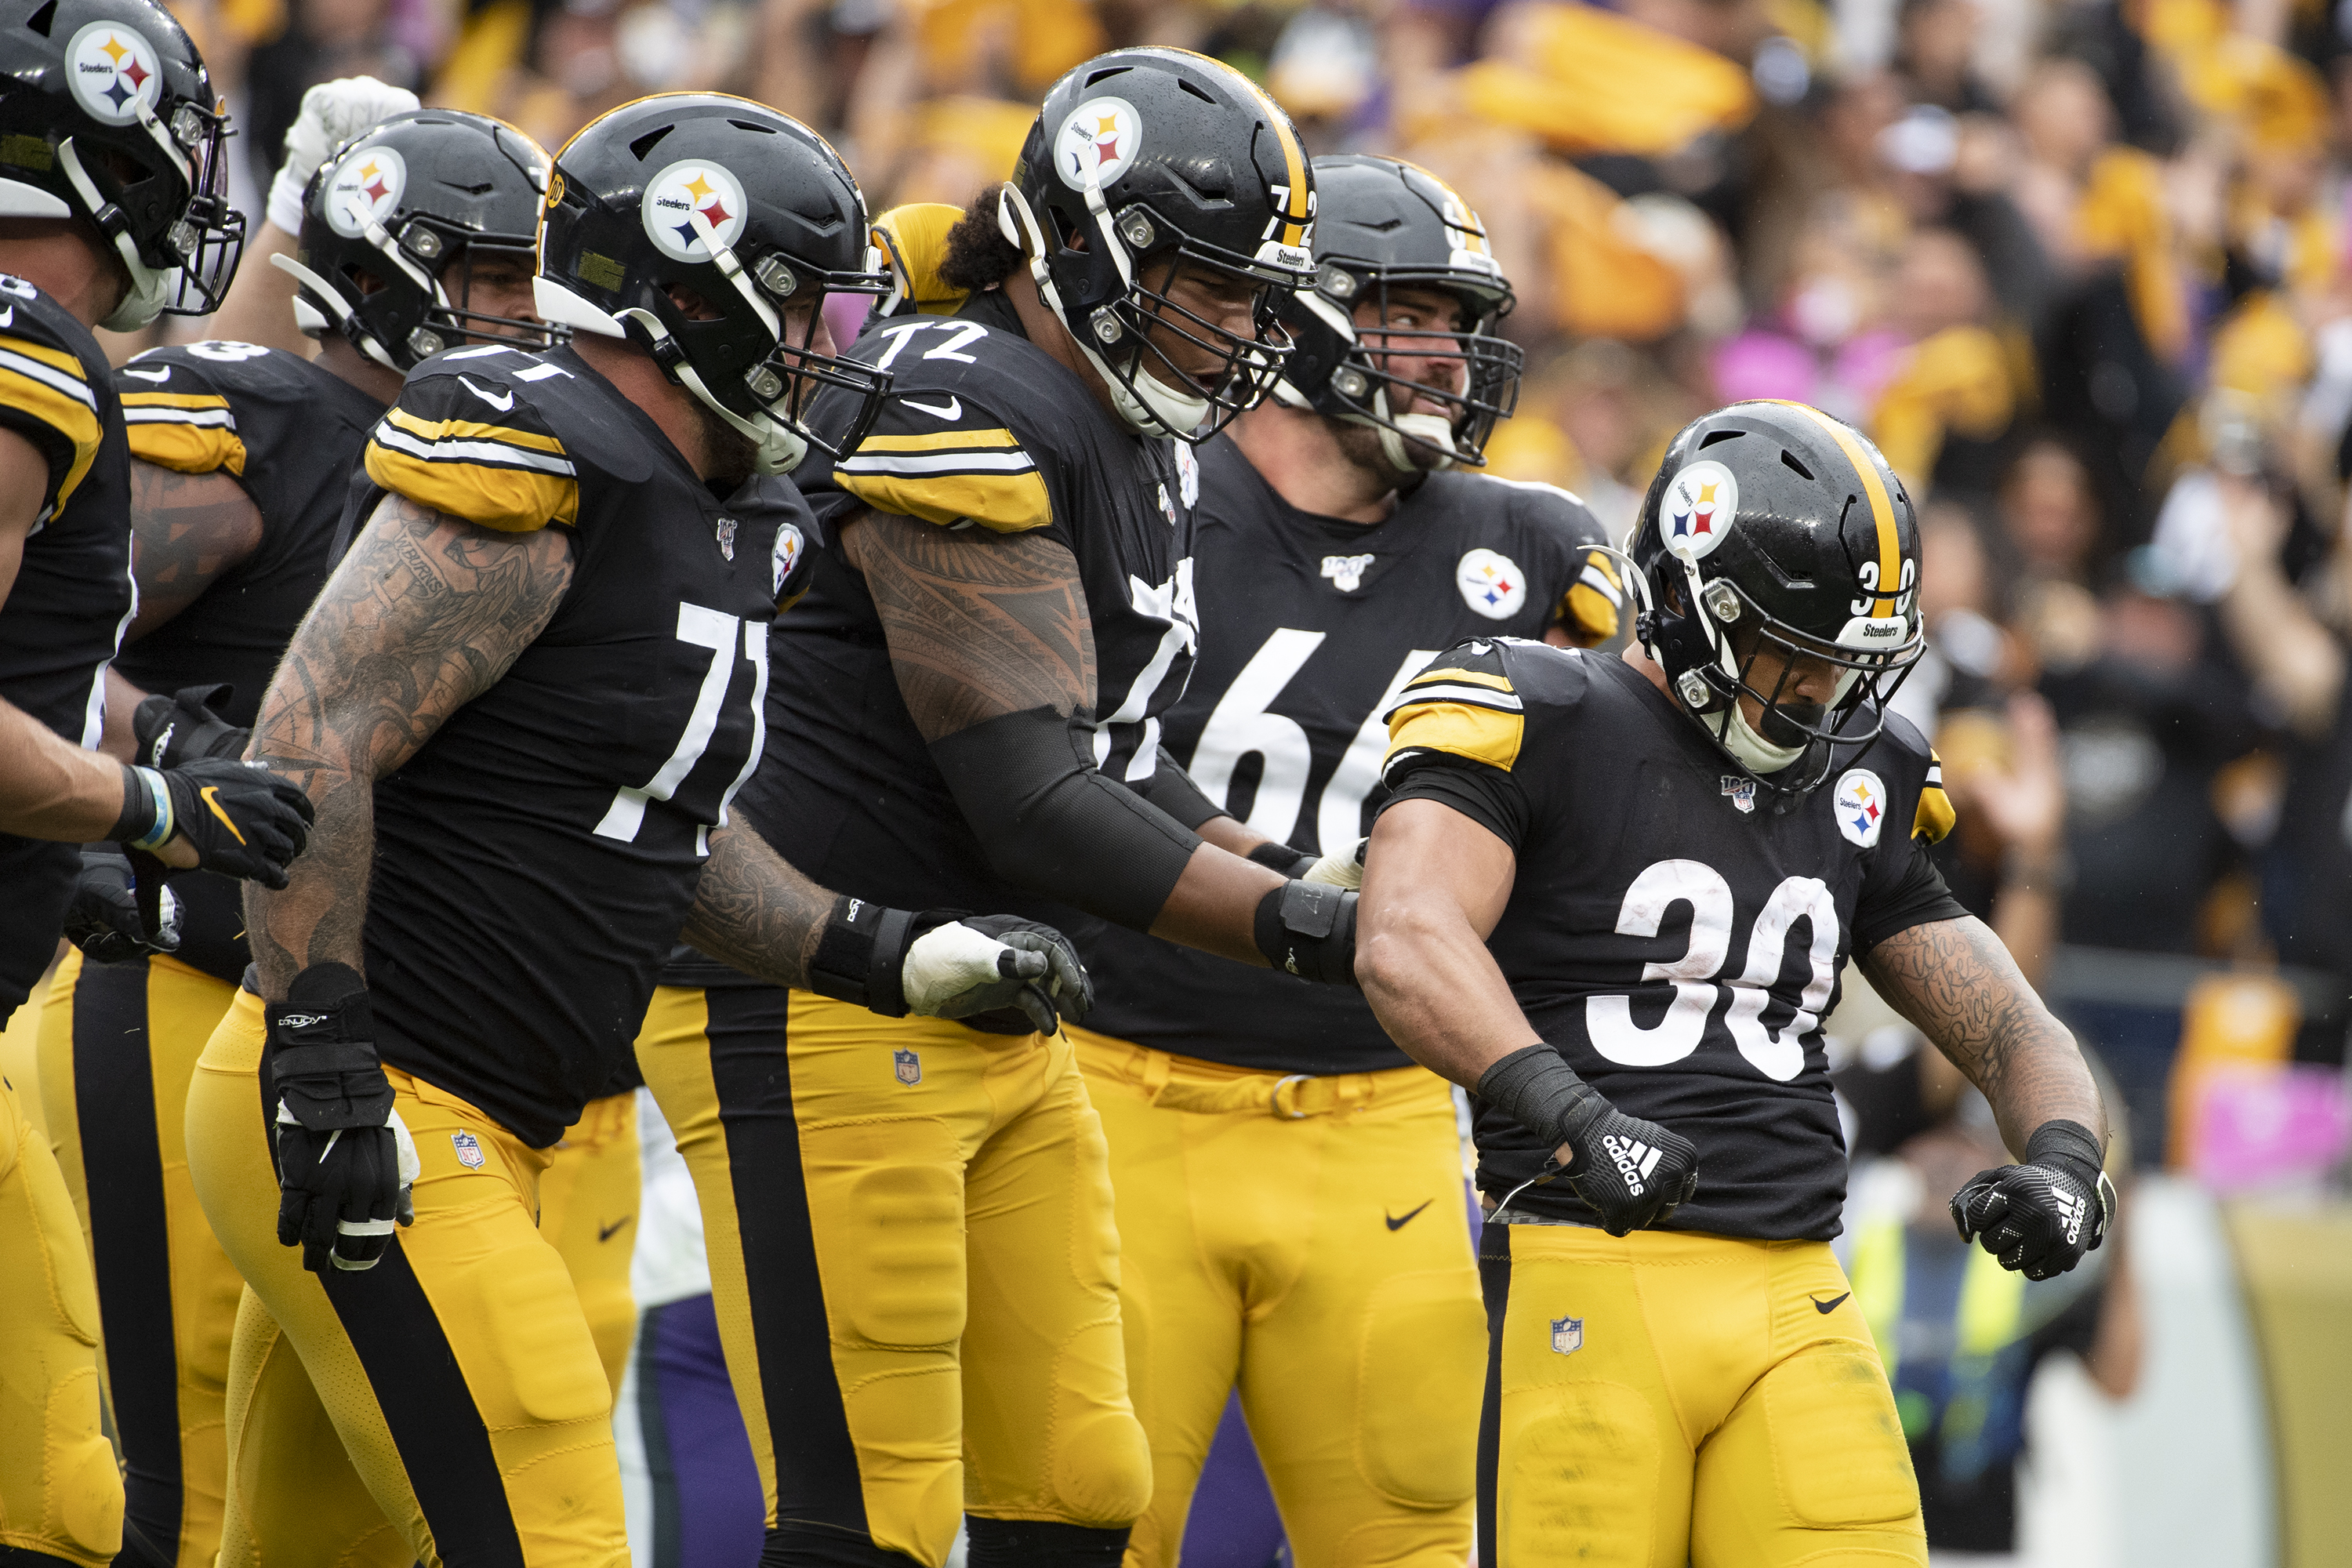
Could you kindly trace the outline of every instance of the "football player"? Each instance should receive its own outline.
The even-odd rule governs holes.
[[[93,327],[135,331],[165,310],[197,314],[214,306],[236,268],[242,222],[222,200],[224,123],[204,61],[178,23],[151,0],[54,0],[0,22],[0,1023],[20,1006],[51,959],[85,841],[125,846],[155,859],[284,881],[284,866],[300,848],[310,807],[292,784],[228,760],[201,759],[173,769],[135,768],[96,753],[106,710],[104,672],[131,611],[129,459],[121,405]],[[104,1565],[121,1547],[122,1485],[100,1416],[96,1288],[61,1173],[7,1085],[0,1082],[0,1558]]]
[[[913,313],[874,322],[847,357],[895,384],[864,445],[803,473],[822,538],[807,597],[777,625],[777,646],[798,677],[771,686],[768,753],[743,802],[807,875],[853,895],[842,918],[860,940],[898,941],[878,907],[1024,908],[1064,920],[1069,904],[1240,959],[1346,979],[1354,894],[1298,881],[1205,843],[1157,799],[1200,821],[1214,816],[1159,744],[1163,719],[1191,668],[1197,628],[1191,543],[1200,471],[1191,448],[1265,394],[1281,363],[1277,298],[1311,277],[1312,172],[1285,114],[1240,73],[1185,51],[1137,47],[1086,62],[1049,90],[1011,182],[977,201],[947,237],[941,279],[906,278],[894,291]],[[879,1019],[833,975],[862,951],[847,941],[815,955],[816,984],[787,995],[746,985],[666,988],[639,1054],[697,1178],[711,1237],[742,1236],[750,1278],[714,1256],[712,1282],[739,1388],[771,1498],[770,1563],[941,1564],[967,1512],[974,1568],[1117,1563],[1150,1490],[1150,1459],[1127,1394],[1106,1149],[1066,1034],[1015,1013],[956,1023]],[[837,448],[861,405],[835,390],[815,412]],[[714,1206],[714,1196],[757,1191],[767,1203]]]
[[[289,316],[321,344],[318,359],[226,340],[149,351],[116,372],[131,456],[131,510],[138,606],[109,679],[105,749],[152,767],[241,753],[272,670],[344,544],[337,525],[368,434],[418,360],[474,340],[549,341],[531,321],[535,232],[548,163],[543,151],[517,132],[481,117],[439,110],[394,118],[349,143],[308,189],[299,254],[271,258],[299,281]],[[136,1563],[208,1568],[218,1547],[226,1466],[222,1400],[241,1279],[219,1247],[184,1175],[185,1089],[204,1044],[228,1008],[249,959],[237,889],[226,879],[196,874],[173,882],[176,930],[149,933],[110,860],[92,860],[67,926],[87,947],[62,964],[43,1018],[51,1125],[97,1260],[110,1405],[127,1472],[126,1520]]]
[[[1500,638],[1464,642],[1409,684],[1392,717],[1384,775],[1395,793],[1377,821],[1365,871],[1360,977],[1381,1023],[1417,1059],[1476,1091],[1477,1180],[1493,1207],[1480,1257],[1491,1337],[1479,1450],[1481,1561],[1507,1568],[1576,1554],[1657,1567],[1927,1561],[1916,1482],[1879,1355],[1828,1242],[1838,1231],[1846,1167],[1821,1041],[1847,958],[1983,1090],[2021,1163],[1979,1173],[1951,1202],[1959,1230],[2034,1279],[2072,1268],[2111,1223],[2101,1105],[2081,1055],[1990,931],[1952,900],[1927,852],[1953,822],[1933,751],[1884,700],[1921,651],[1918,532],[1908,496],[1874,447],[1832,418],[1798,404],[1742,403],[1699,418],[1676,437],[1647,496],[1633,549],[1638,641],[1622,659]]]
[[[1108,1140],[1121,1246],[1121,1300],[1135,1402],[1154,1457],[1153,1501],[1130,1546],[1129,1563],[1174,1568],[1196,1482],[1235,1378],[1298,1564],[1460,1563],[1469,1555],[1481,1322],[1450,1088],[1397,1051],[1358,994],[1232,964],[1100,921],[1080,938],[1099,1002],[1074,1039]],[[1382,714],[1438,651],[1478,632],[1595,644],[1616,631],[1620,593],[1596,519],[1566,491],[1480,476],[1485,437],[1515,400],[1520,355],[1495,329],[1514,299],[1476,216],[1438,179],[1395,159],[1351,155],[1317,159],[1316,282],[1281,310],[1297,347],[1272,397],[1202,447],[1194,576],[1202,615],[1200,659],[1163,738],[1221,815],[1199,831],[1285,874],[1307,873],[1326,849],[1352,863],[1385,740]]]
[[[263,702],[251,747],[312,781],[323,820],[288,889],[247,906],[257,973],[207,1044],[188,1097],[189,1161],[204,1211],[253,1291],[239,1310],[228,1406],[234,1446],[222,1563],[384,1561],[618,1564],[626,1552],[607,1382],[572,1280],[534,1223],[549,1148],[618,1074],[663,957],[683,926],[700,947],[782,984],[804,983],[835,906],[725,809],[756,760],[790,468],[814,437],[798,412],[818,380],[878,397],[883,383],[834,357],[820,307],[829,290],[876,290],[857,186],[831,149],[795,121],[739,98],[680,93],[637,100],[593,121],[559,155],[545,205],[538,313],[578,336],[545,354],[483,342],[425,361],[370,437],[350,516],[365,522],[299,631]],[[1027,1006],[1044,1022],[1084,978],[1056,933],[1011,921],[884,913],[897,941],[862,943],[845,981],[924,1013]]]

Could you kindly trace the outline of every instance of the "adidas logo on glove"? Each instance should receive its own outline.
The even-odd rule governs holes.
[[[1631,1194],[1640,1196],[1645,1190],[1643,1182],[1653,1172],[1662,1157],[1662,1151],[1638,1141],[1621,1139],[1613,1134],[1604,1134],[1602,1141],[1603,1147],[1614,1162]]]
[[[2064,1239],[2069,1246],[2078,1243],[2084,1218],[2089,1206],[2084,1200],[2072,1194],[2053,1181],[2051,1184],[2053,1199],[2064,1226]]]

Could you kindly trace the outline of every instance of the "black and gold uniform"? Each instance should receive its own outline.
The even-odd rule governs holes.
[[[1384,776],[1398,800],[1431,799],[1471,817],[1514,849],[1517,879],[1488,946],[1532,1026],[1612,1106],[1687,1137],[1699,1150],[1698,1191],[1662,1227],[1612,1238],[1566,1183],[1546,1179],[1550,1151],[1517,1121],[1479,1102],[1477,1184],[1497,1206],[1481,1248],[1492,1342],[1479,1464],[1486,1560],[1507,1565],[1551,1561],[1570,1542],[1598,1559],[1637,1564],[1924,1562],[1916,1484],[1870,1332],[1826,1244],[1837,1233],[1846,1166],[1820,1036],[1847,959],[1901,930],[1960,914],[1926,854],[1953,821],[1933,752],[1907,722],[1890,717],[1878,742],[1781,814],[1641,671],[1611,656],[1500,639],[1461,644],[1408,685],[1392,716]]]
[[[205,1049],[189,1098],[190,1158],[206,1215],[255,1292],[239,1317],[229,1398],[232,1475],[221,1561],[488,1561],[609,1564],[625,1552],[608,1417],[612,1392],[574,1283],[536,1223],[551,1147],[620,1076],[658,969],[692,900],[714,826],[759,753],[782,524],[794,514],[789,481],[756,479],[723,500],[700,481],[653,422],[569,348],[536,355],[496,345],[460,350],[421,364],[370,439],[353,514],[365,517],[387,492],[498,531],[562,528],[572,540],[572,581],[552,620],[496,682],[374,789],[375,863],[364,940],[378,1052],[423,1162],[413,1225],[372,1272],[310,1274],[277,1238],[263,1005],[244,991]]]
[[[38,447],[49,464],[45,503],[0,607],[0,696],[66,738],[94,748],[102,724],[104,672],[134,605],[130,563],[128,450],[107,359],[87,326],[28,282],[0,274],[0,424]],[[101,1431],[98,1300],[68,1188],[48,1146],[19,1104],[17,1089],[0,1079],[0,1558],[102,1566],[121,1549],[123,1488],[110,1445]],[[22,1005],[55,955],[62,916],[79,864],[75,845],[0,836],[0,1024]]]
[[[1468,1552],[1480,1321],[1451,1091],[1390,1042],[1360,993],[1242,966],[1100,921],[1088,921],[1080,942],[1100,1000],[1074,1037],[1109,1142],[1122,1247],[1121,1297],[1133,1397],[1154,1448],[1154,1502],[1134,1534],[1129,1564],[1173,1568],[1200,1470],[1236,1382],[1297,1561],[1309,1566],[1457,1561]],[[1288,505],[1227,437],[1203,446],[1194,573],[1204,619],[1200,664],[1165,723],[1165,742],[1213,805],[1301,853],[1346,852],[1370,826],[1389,707],[1438,651],[1479,630],[1534,637],[1555,626],[1581,643],[1614,633],[1621,595],[1596,519],[1568,492],[1455,470],[1427,475],[1375,526],[1315,515]]]

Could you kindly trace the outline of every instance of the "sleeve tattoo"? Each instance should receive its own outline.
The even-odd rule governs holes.
[[[140,606],[129,637],[132,641],[179,614],[259,546],[263,524],[257,508],[241,486],[226,472],[186,474],[143,461],[131,462],[131,516]]]
[[[836,896],[806,879],[739,817],[709,836],[710,849],[681,939],[705,953],[756,977],[784,987],[803,985]]]

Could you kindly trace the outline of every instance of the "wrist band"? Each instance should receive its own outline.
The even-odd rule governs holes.
[[[808,968],[808,988],[818,994],[858,1005],[885,1016],[903,1016],[908,1012],[898,966],[911,938],[915,914],[843,895],[836,901]],[[877,955],[888,960],[877,967]]]
[[[158,772],[149,767],[125,765],[125,795],[123,808],[109,837],[143,852],[153,853],[173,836],[175,823],[168,784]]]

